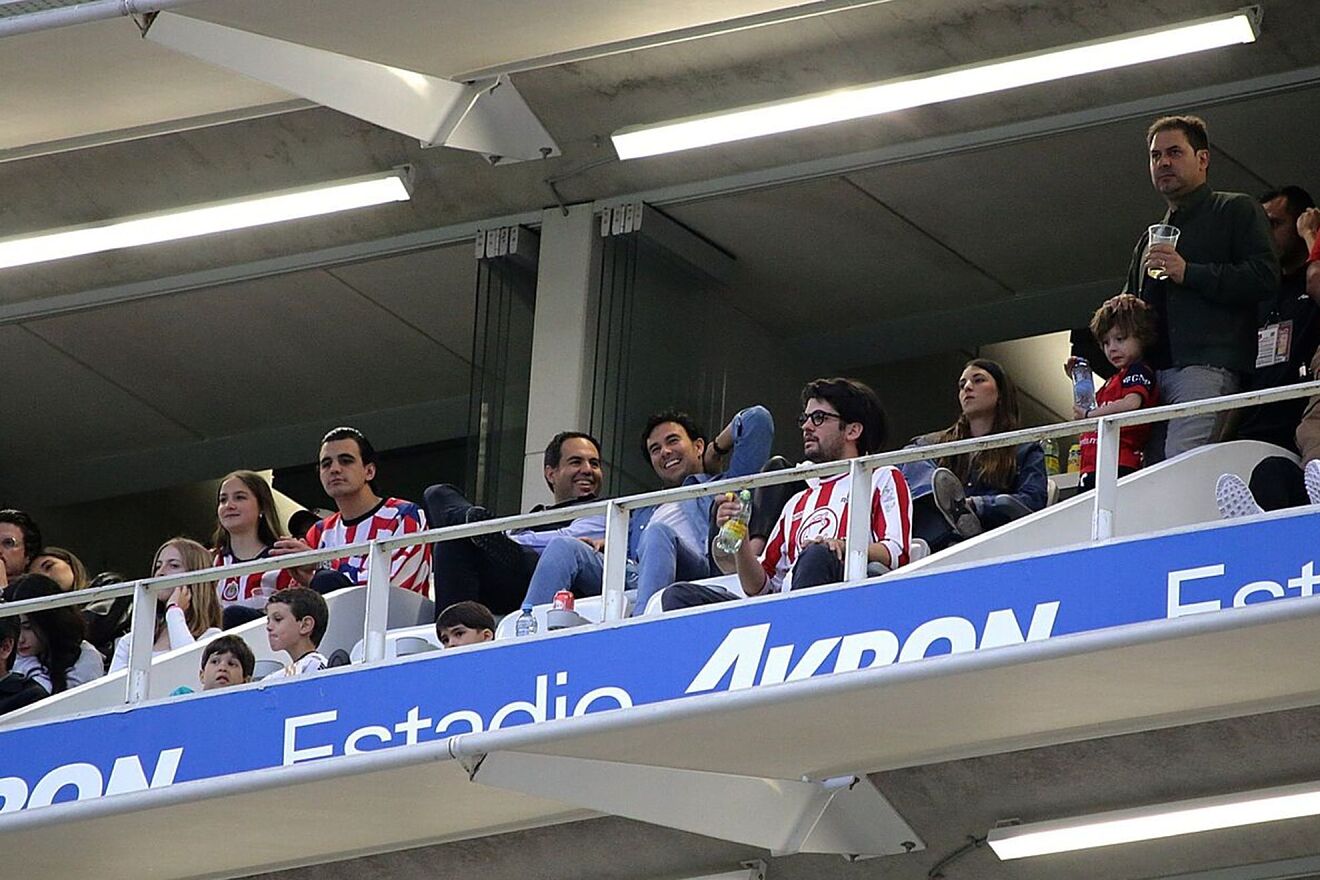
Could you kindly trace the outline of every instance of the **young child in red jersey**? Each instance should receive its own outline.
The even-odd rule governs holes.
[[[1092,333],[1116,371],[1096,393],[1096,406],[1085,412],[1074,406],[1074,418],[1083,418],[1117,414],[1155,405],[1158,401],[1155,374],[1143,359],[1144,352],[1157,338],[1154,312],[1145,302],[1130,294],[1121,294],[1106,301],[1095,313],[1089,325]],[[1142,466],[1144,449],[1151,430],[1150,424],[1125,427],[1120,432],[1118,476],[1129,474]],[[1080,489],[1084,491],[1094,488],[1097,432],[1087,432],[1080,437],[1081,456]],[[1065,363],[1065,371],[1070,377],[1075,359],[1071,358]]]

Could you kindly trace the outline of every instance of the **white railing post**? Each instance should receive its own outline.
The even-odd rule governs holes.
[[[866,578],[870,537],[871,516],[872,472],[859,460],[855,459],[850,462],[849,474],[850,480],[850,493],[845,535],[846,545],[844,580],[848,582],[859,581]]]
[[[1092,540],[1101,540],[1113,537],[1117,494],[1117,476],[1120,427],[1102,416],[1097,423],[1097,434],[1094,507],[1092,522]]]
[[[141,580],[134,583],[134,596],[131,617],[131,627],[128,635],[130,648],[125,701],[131,704],[141,702],[149,698],[150,676],[152,657],[156,635],[156,597]]]
[[[364,648],[364,661],[370,662],[385,658],[385,646],[388,621],[391,562],[391,554],[383,548],[378,541],[372,541],[368,555],[368,578],[366,588],[363,644]]]
[[[607,621],[622,619],[624,615],[629,522],[629,511],[616,501],[611,501],[607,506],[602,587],[603,619]]]

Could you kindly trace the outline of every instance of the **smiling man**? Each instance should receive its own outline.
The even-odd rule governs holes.
[[[1142,234],[1133,253],[1124,292],[1138,295],[1157,310],[1159,339],[1147,358],[1156,371],[1163,403],[1180,403],[1233,393],[1242,389],[1244,377],[1255,368],[1257,305],[1272,298],[1279,286],[1280,268],[1271,246],[1270,226],[1260,204],[1248,195],[1212,191],[1208,184],[1209,144],[1205,122],[1196,116],[1167,116],[1156,120],[1147,130],[1151,182],[1168,206],[1163,222],[1181,231],[1176,245],[1148,245],[1148,234]],[[1217,419],[1215,414],[1178,419],[1153,429],[1145,460],[1148,465],[1212,441]]]
[[[532,529],[522,529],[436,543],[433,553],[436,609],[445,609],[460,603],[479,603],[497,614],[505,614],[518,609],[543,550],[556,536],[574,540],[603,540],[605,526],[602,514]],[[592,435],[577,431],[565,431],[554,436],[545,448],[543,477],[554,498],[552,505],[535,505],[531,511],[556,509],[595,500],[601,490],[603,475],[599,443]],[[427,515],[434,528],[489,519],[493,515],[486,508],[472,504],[454,485],[440,484],[427,488],[424,497]]]
[[[773,438],[773,420],[765,407],[755,406],[740,411],[717,436],[708,441],[692,417],[676,410],[657,413],[648,418],[641,434],[642,453],[648,458],[663,488],[755,473],[765,465]],[[637,589],[632,614],[642,615],[650,596],[677,580],[701,579],[719,573],[707,553],[712,498],[708,496],[635,511],[630,518],[628,554]],[[548,603],[559,590],[570,590],[579,596],[600,594],[603,571],[603,540],[584,541],[560,538],[548,543],[532,576],[526,599],[534,604]]]

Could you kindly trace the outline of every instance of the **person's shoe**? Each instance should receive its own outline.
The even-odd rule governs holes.
[[[1215,489],[1216,503],[1222,518],[1227,519],[1255,515],[1264,512],[1255,499],[1248,486],[1238,475],[1229,473],[1221,475],[1217,481]]]
[[[1320,460],[1313,459],[1307,462],[1304,469],[1304,483],[1309,500],[1312,505],[1320,505]]]
[[[952,530],[962,538],[969,538],[981,533],[982,527],[978,517],[968,507],[961,481],[947,468],[936,468],[931,477],[932,495],[934,503]]]
[[[474,536],[468,539],[494,563],[501,566],[512,567],[517,563],[516,546],[501,532],[493,532]],[[467,524],[486,521],[495,518],[492,512],[480,505],[473,505],[466,510],[464,519]]]

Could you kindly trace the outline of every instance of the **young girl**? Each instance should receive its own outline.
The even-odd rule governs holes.
[[[30,564],[28,569],[29,573],[42,574],[56,582],[63,591],[79,590],[85,588],[89,582],[88,573],[83,563],[72,552],[59,547],[49,546],[43,548]]]
[[[217,525],[212,539],[215,565],[226,566],[267,557],[276,540],[287,536],[276,511],[271,488],[263,477],[253,471],[239,470],[229,474],[221,481],[217,498]],[[290,569],[274,569],[263,572],[223,578],[217,583],[217,593],[223,608],[224,629],[264,617],[267,599],[280,590],[296,584]]]
[[[213,583],[202,583],[192,586],[180,586],[172,591],[157,593],[158,600],[153,655],[180,648],[220,632],[221,610]],[[213,567],[213,555],[199,543],[188,538],[176,537],[164,543],[155,554],[152,573],[154,577],[200,570]],[[117,640],[110,672],[128,667],[131,639],[129,634]]]
[[[913,532],[936,551],[957,540],[972,536],[1043,508],[1047,500],[1047,482],[1043,451],[1038,443],[1032,442],[975,453],[911,463],[901,467],[913,495]],[[943,431],[917,438],[911,445],[926,445],[1008,432],[1021,427],[1019,407],[1015,385],[999,363],[979,357],[967,363],[957,383],[961,414],[954,424]]]
[[[55,694],[101,676],[104,672],[104,660],[92,645],[84,640],[84,622],[80,612],[68,606],[20,615],[20,635],[13,670],[34,680],[49,694]],[[5,591],[4,599],[9,602],[58,595],[64,592],[55,581],[41,574],[24,574],[15,579]]]

